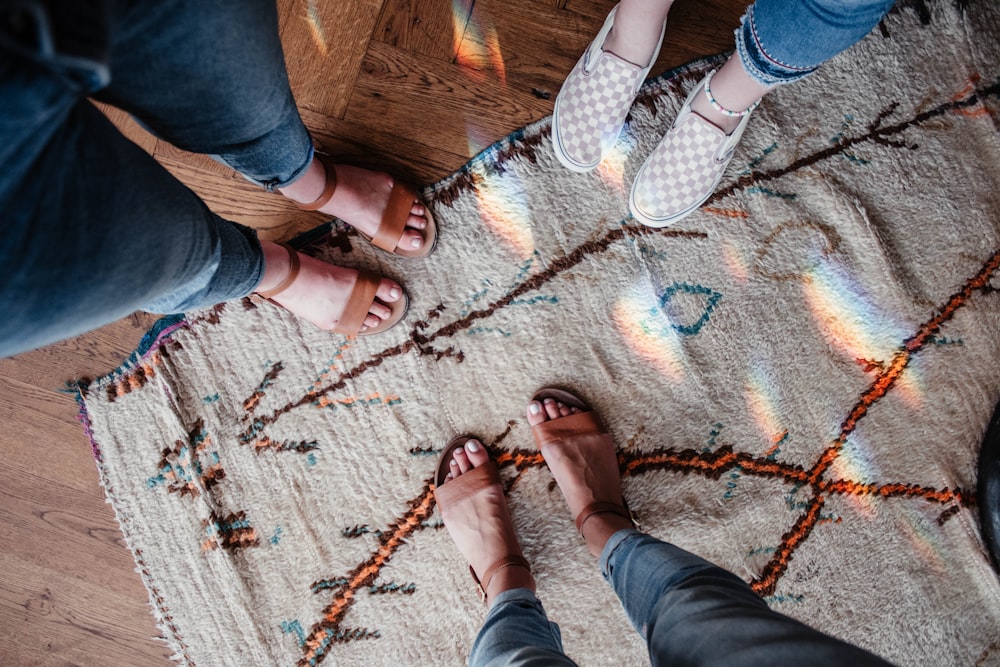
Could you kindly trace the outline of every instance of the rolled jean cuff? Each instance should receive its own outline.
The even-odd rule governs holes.
[[[270,193],[292,184],[303,175],[313,160],[315,150],[311,138],[299,120],[300,132],[295,127],[281,131],[276,131],[247,144],[227,150],[210,153],[213,159],[234,169],[250,182],[260,186]]]
[[[614,533],[607,541],[602,551],[599,561],[600,568],[602,575],[607,582],[611,585],[611,565],[617,549],[625,542],[630,539],[643,537],[647,535],[634,528],[625,528]]]
[[[741,19],[741,26],[735,30],[736,42],[736,51],[745,70],[752,79],[764,86],[772,86],[790,83],[800,80],[817,70],[819,66],[797,67],[779,61],[768,54],[761,43],[758,30],[755,24],[753,6],[751,6]]]
[[[262,248],[255,231],[248,227],[220,219],[214,230],[216,238],[205,258],[190,257],[187,277],[182,286],[143,305],[142,309],[150,313],[171,314],[212,306],[222,302],[242,298],[252,293],[264,276],[264,258]]]

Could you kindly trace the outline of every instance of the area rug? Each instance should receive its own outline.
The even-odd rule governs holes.
[[[249,299],[161,321],[129,361],[108,377],[79,386],[82,418],[92,438],[99,474],[148,589],[154,614],[178,661],[192,665],[462,665],[485,614],[463,561],[442,528],[429,486],[437,452],[455,433],[476,433],[491,447],[509,491],[512,512],[550,618],[560,625],[567,653],[582,665],[647,665],[646,650],[587,554],[527,428],[523,410],[534,390],[549,383],[575,389],[598,410],[618,443],[627,499],[646,530],[736,572],[776,609],[903,665],[1000,665],[1000,586],[980,539],[975,500],[976,460],[983,431],[1000,393],[1000,7],[983,2],[902,2],[869,37],[814,76],[768,97],[755,116],[719,191],[703,208],[674,228],[652,231],[628,219],[628,184],[691,88],[719,58],[696,61],[647,83],[614,154],[591,176],[561,169],[551,150],[549,118],[509,136],[427,191],[442,231],[437,251],[425,261],[400,260],[376,252],[339,222],[302,241],[308,252],[345,265],[374,267],[405,284],[412,302],[404,324],[378,337],[350,338],[324,333],[269,304]]]

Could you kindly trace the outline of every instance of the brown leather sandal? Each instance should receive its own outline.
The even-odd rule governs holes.
[[[401,321],[408,309],[408,299],[405,293],[397,301],[383,304],[391,310],[390,317],[382,320],[377,326],[361,331],[371,305],[376,299],[376,294],[381,278],[377,273],[359,269],[357,280],[351,291],[343,313],[331,332],[348,335],[368,336],[384,332]],[[278,285],[269,290],[256,292],[259,296],[280,307],[285,307],[272,299],[293,284],[300,271],[300,262],[297,250],[285,243],[279,243],[288,253],[290,265],[288,273]]]
[[[546,421],[532,427],[532,433],[537,446],[545,459],[544,450],[546,446],[587,436],[603,436],[607,441],[607,445],[614,451],[614,445],[595,412],[579,397],[571,392],[555,387],[543,387],[532,397],[532,401],[542,402],[549,398],[583,411],[582,412]],[[593,514],[612,513],[628,519],[638,528],[639,524],[623,497],[620,503],[596,501],[588,504],[579,512],[575,519],[575,527],[582,537],[582,526]]]
[[[463,501],[485,488],[501,482],[498,472],[492,460],[469,471],[446,483],[445,479],[450,472],[450,462],[455,451],[464,446],[466,442],[475,436],[463,435],[452,439],[442,452],[439,458],[434,480],[434,494],[437,505],[441,508]],[[494,561],[479,578],[470,564],[469,569],[483,602],[487,602],[487,590],[494,575],[503,568],[513,566],[522,567],[531,572],[530,564],[521,554],[507,554]]]
[[[433,251],[437,241],[437,227],[429,208],[424,204],[425,217],[427,221],[426,229],[419,230],[425,239],[423,245],[415,250],[402,249],[397,247],[405,228],[413,202],[419,199],[415,190],[410,186],[394,181],[387,205],[375,235],[371,237],[358,229],[358,233],[376,247],[399,256],[409,258],[422,258],[427,256]],[[318,198],[312,202],[297,205],[304,210],[318,210],[328,203],[336,191],[337,179],[335,168],[332,163],[317,154],[318,159],[324,167],[326,175],[326,182],[324,190]]]

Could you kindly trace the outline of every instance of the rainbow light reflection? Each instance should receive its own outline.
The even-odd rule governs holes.
[[[453,45],[456,63],[464,69],[467,74],[480,81],[486,78],[485,68],[492,69],[503,88],[507,85],[505,65],[496,28],[492,23],[485,27],[476,24],[468,13],[468,8],[457,0],[452,1]],[[479,11],[476,15],[481,15],[485,12]]]
[[[480,218],[486,227],[497,236],[522,261],[526,260],[535,253],[535,245],[531,225],[531,220],[526,201],[526,194],[521,180],[512,173],[508,173],[504,178],[491,179],[489,183],[479,182],[476,189],[477,196],[476,201]]]
[[[308,0],[306,14],[306,21],[314,41],[321,55],[327,57],[329,50],[326,36],[322,25],[322,21],[315,0]]]
[[[631,183],[626,183],[625,172],[625,164],[635,144],[629,132],[622,132],[620,138],[599,164],[596,170],[597,175],[606,186],[617,193],[623,199],[627,197]]]
[[[875,464],[875,458],[867,441],[855,431],[844,445],[836,458],[831,464],[826,479],[841,479],[864,484],[877,483],[881,476]],[[869,519],[873,519],[877,512],[876,496],[872,495],[860,495],[846,494],[843,499],[863,516]]]
[[[778,413],[775,396],[775,383],[766,376],[764,369],[757,367],[752,367],[745,389],[745,399],[749,413],[760,431],[769,444],[768,455],[781,442],[787,432]]]
[[[673,327],[659,305],[659,299],[649,285],[638,285],[627,295],[616,303],[611,311],[615,325],[628,345],[636,354],[669,379],[679,383],[684,377],[683,350],[679,334]]]
[[[804,299],[819,329],[826,341],[852,359],[861,362],[889,363],[901,343],[912,333],[912,326],[877,308],[872,297],[848,272],[846,268],[834,262],[825,262],[814,267],[802,282]],[[906,404],[913,408],[921,407],[924,392],[921,381],[911,367],[897,381],[895,389]]]

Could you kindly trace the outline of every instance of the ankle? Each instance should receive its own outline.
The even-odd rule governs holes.
[[[632,521],[616,514],[610,513],[592,514],[581,526],[581,531],[589,551],[595,557],[600,557],[607,542],[613,535],[621,530],[634,527]]]
[[[308,203],[316,201],[323,193],[326,186],[327,175],[322,162],[314,156],[309,165],[299,178],[292,183],[284,187],[278,188],[279,192],[284,196],[298,203]]]
[[[536,587],[533,576],[528,568],[518,565],[511,565],[496,572],[493,576],[486,589],[487,601],[492,602],[497,596],[506,591],[523,588],[535,593]]]

